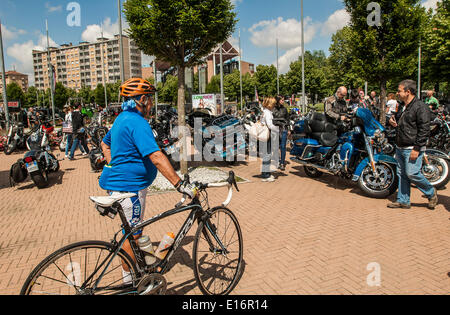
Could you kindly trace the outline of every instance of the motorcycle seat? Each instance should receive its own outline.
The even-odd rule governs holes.
[[[337,129],[336,125],[329,123],[325,121],[317,120],[311,120],[309,123],[309,125],[313,133],[319,133],[317,132],[324,133],[332,133]]]
[[[320,144],[327,147],[331,147],[335,145],[337,143],[338,139],[338,138],[335,133],[321,132],[323,133],[314,133],[312,134],[312,138],[318,141],[319,141]]]
[[[122,194],[116,194],[112,196],[100,196],[94,197],[96,196],[91,196],[90,199],[92,201],[97,205],[104,207],[110,207],[117,201],[129,198],[136,196],[136,194],[132,193],[124,193]]]

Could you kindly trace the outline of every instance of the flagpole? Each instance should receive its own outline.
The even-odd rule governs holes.
[[[7,90],[5,72],[5,65],[4,61],[3,46],[2,31],[1,20],[0,22],[0,60],[2,68],[2,81],[3,89],[2,93],[3,95],[3,102],[6,121],[6,128],[9,129],[10,122],[9,118],[9,114],[7,96]]]
[[[48,20],[46,20],[46,29],[47,41],[48,61],[48,67],[50,75],[51,93],[52,113],[53,122],[53,126],[56,126],[55,117],[55,112],[54,93],[54,81],[53,72],[54,72],[52,63],[51,62],[51,58],[49,42],[48,22]]]
[[[242,78],[242,56],[241,47],[241,43],[240,28],[239,30],[239,62],[240,80],[240,93],[241,105],[240,109],[242,112],[243,108],[243,95]]]
[[[157,77],[156,59],[156,56],[154,56],[154,62],[153,60],[154,66],[154,79],[155,89],[157,89],[157,82],[158,84]],[[156,90],[155,97],[155,118],[157,121],[158,113],[158,93]]]
[[[224,81],[223,72],[223,51],[222,53],[223,47],[223,43],[221,43],[220,48],[220,82],[221,100],[221,113],[225,112],[224,111],[224,88],[223,79]]]
[[[279,64],[278,47],[278,37],[276,40],[276,48],[277,64],[277,95],[281,94],[280,93],[279,90]]]
[[[302,107],[303,113],[306,113],[305,94],[305,73],[304,54],[304,17],[303,4],[303,0],[301,0],[301,28],[302,34],[301,38],[302,62]]]
[[[124,58],[123,42],[122,25],[121,3],[121,2],[122,1],[118,0],[118,10],[119,30],[119,39],[120,59],[120,66],[121,82],[123,83],[125,80]]]
[[[103,23],[101,23],[101,53],[102,71],[102,76],[104,88],[105,100],[105,107],[107,110],[108,106],[108,102],[107,91],[105,75],[104,62],[104,54],[103,47],[104,43],[103,36]]]

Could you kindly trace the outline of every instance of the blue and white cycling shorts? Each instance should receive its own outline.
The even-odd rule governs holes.
[[[136,196],[122,200],[120,203],[124,212],[126,218],[132,228],[134,227],[143,221],[145,210],[145,201],[147,193],[147,189],[144,189],[137,192],[125,192],[107,191],[112,196],[116,195],[114,194],[132,193],[136,194]],[[135,235],[139,235],[142,233],[142,229],[133,234]]]

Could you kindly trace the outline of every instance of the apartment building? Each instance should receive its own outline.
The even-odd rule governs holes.
[[[98,38],[96,43],[82,42],[78,45],[66,44],[62,45],[58,48],[50,47],[50,57],[51,63],[55,69],[56,82],[61,82],[64,86],[78,91],[83,87],[89,87],[94,90],[98,84],[109,83],[114,83],[121,80],[119,34],[112,39]],[[124,35],[122,40],[123,44],[124,58],[124,72],[125,80],[134,77],[142,77],[142,67],[141,52],[130,38]],[[48,51],[39,51],[33,50],[33,58],[35,85],[39,90],[47,90],[50,86],[48,55]]]
[[[9,71],[5,73],[5,77],[6,85],[7,85],[14,82],[18,84],[24,92],[26,92],[28,88],[28,75],[24,74],[14,71]],[[0,96],[3,92],[3,84],[1,78],[2,76],[0,72]]]

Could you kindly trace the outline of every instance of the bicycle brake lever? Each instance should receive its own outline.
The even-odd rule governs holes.
[[[228,182],[230,185],[234,185],[234,186],[239,193],[239,190],[236,182],[235,173],[232,171],[229,172],[229,177]]]

